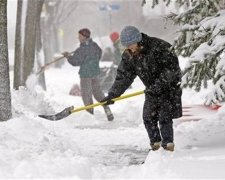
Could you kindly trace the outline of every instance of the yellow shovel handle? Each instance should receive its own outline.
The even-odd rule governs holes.
[[[106,104],[106,102],[99,102],[97,103],[96,103],[82,107],[71,110],[71,113],[78,112],[84,110],[90,109],[96,107],[96,106],[100,106]],[[139,95],[144,93],[144,90],[140,91],[137,92],[133,93],[132,93],[125,95],[112,99],[114,101],[116,101],[124,99],[135,96]]]

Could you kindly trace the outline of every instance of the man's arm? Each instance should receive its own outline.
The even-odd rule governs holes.
[[[72,56],[67,57],[68,62],[73,66],[80,66],[83,62],[85,58],[84,51],[80,48],[78,48],[73,54]]]
[[[125,55],[126,51],[122,56],[122,59],[117,70],[117,74],[114,82],[111,88],[110,89],[108,94],[113,97],[113,98],[118,97],[126,91],[126,89],[128,89],[133,82],[137,75],[134,67],[130,61],[132,61],[128,58],[130,58],[126,53]]]

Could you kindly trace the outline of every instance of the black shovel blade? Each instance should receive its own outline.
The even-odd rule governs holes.
[[[66,108],[62,111],[54,115],[38,115],[39,117],[47,119],[47,120],[56,121],[60,120],[68,116],[73,112],[70,111],[74,109],[74,107],[72,106],[67,108]]]

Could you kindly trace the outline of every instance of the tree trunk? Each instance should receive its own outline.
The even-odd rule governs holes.
[[[22,83],[23,78],[22,71],[22,63],[23,65],[22,58],[22,45],[21,36],[22,16],[22,12],[23,0],[18,0],[17,9],[17,15],[16,26],[15,43],[15,47],[14,64],[14,83],[13,85],[14,89],[18,90],[19,86],[20,86],[24,85]]]
[[[51,61],[54,57],[54,53],[53,32],[53,16],[52,18],[53,9],[51,5],[48,4],[52,4],[48,1],[45,1],[45,15],[49,18],[43,18],[42,22],[43,36],[43,43],[44,49],[45,63],[47,63]]]
[[[46,63],[50,62],[53,58],[54,56],[53,47],[51,41],[52,43],[51,38],[52,40],[51,35],[52,34],[50,29],[51,28],[47,27],[49,23],[48,24],[48,19],[46,23],[45,21],[47,20],[43,20],[42,22],[43,34],[42,32],[43,38],[43,45],[44,51],[45,63]],[[49,26],[51,26],[50,24]]]
[[[59,25],[53,25],[53,35],[54,39],[53,37],[54,51],[56,53],[60,53],[61,49],[60,51],[59,40],[58,29]],[[54,64],[56,68],[61,68],[65,61],[59,61]]]
[[[34,64],[35,54],[36,36],[36,25],[37,5],[36,0],[29,0],[27,5],[27,9],[25,27],[25,32],[24,51],[24,55],[23,74],[23,85],[25,86],[26,81],[28,78],[28,77],[32,72]]]
[[[7,33],[7,0],[0,0],[0,121],[4,121],[10,119],[12,115],[11,110],[11,100],[10,89],[9,70],[8,52]]]
[[[37,19],[36,36],[36,57],[37,67],[38,71],[40,69],[42,65],[41,60],[41,56],[42,42],[41,28],[40,21],[40,16],[41,14],[44,1],[45,0],[39,0],[37,5],[37,17],[36,15]],[[40,73],[38,77],[38,82],[43,89],[46,90],[46,86],[45,77],[44,71],[43,73]]]

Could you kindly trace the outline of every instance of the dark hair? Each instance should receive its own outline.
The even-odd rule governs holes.
[[[78,33],[87,38],[89,38],[91,34],[90,30],[86,28],[82,28],[84,29],[80,29],[78,32]]]

